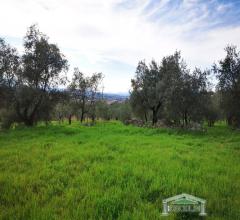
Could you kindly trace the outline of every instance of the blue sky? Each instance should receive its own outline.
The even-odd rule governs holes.
[[[105,76],[104,87],[106,92],[127,92],[130,88],[130,81],[133,76],[138,61],[144,59],[148,62],[153,58],[160,61],[163,56],[171,54],[176,50],[180,50],[184,59],[192,70],[195,66],[203,68],[211,67],[212,63],[216,62],[224,56],[224,47],[228,44],[234,44],[240,47],[240,0],[134,0],[19,0],[0,0],[1,9],[0,20],[0,37],[4,37],[6,41],[18,48],[22,52],[22,39],[26,32],[27,27],[34,23],[38,23],[40,30],[48,35],[52,43],[57,43],[69,61],[70,68],[68,75],[71,79],[73,67],[77,67],[88,75],[94,72],[103,72]]]

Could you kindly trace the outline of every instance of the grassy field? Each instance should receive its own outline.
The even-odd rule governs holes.
[[[240,132],[232,131],[222,124],[210,129],[205,133],[188,132],[160,129],[139,128],[130,126],[125,126],[117,122],[99,123],[92,127],[81,126],[76,122],[70,126],[66,124],[62,125],[39,126],[34,128],[20,128],[0,133],[0,219],[44,219],[48,220],[55,219],[166,219],[180,218],[179,216],[161,217],[162,207],[162,199],[184,192],[207,199],[207,219],[228,219],[235,220],[240,219]]]

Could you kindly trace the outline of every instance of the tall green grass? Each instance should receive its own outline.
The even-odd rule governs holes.
[[[117,122],[102,122],[92,127],[81,126],[76,122],[71,125],[63,125],[53,124],[49,126],[40,126],[33,128],[20,128],[0,133],[0,219],[85,219],[168,219],[179,218],[179,216],[161,217],[162,207],[162,199],[181,193],[189,193],[207,200],[207,219],[228,219],[235,220],[240,219],[240,133],[231,130],[222,124],[210,129],[206,132],[191,132],[163,129],[140,128],[129,126],[125,126]]]

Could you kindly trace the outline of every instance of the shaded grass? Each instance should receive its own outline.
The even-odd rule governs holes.
[[[238,219],[240,215],[240,133],[232,131],[223,125],[219,125],[204,132],[190,132],[178,130],[140,128],[129,126],[125,126],[117,122],[102,122],[92,127],[80,126],[77,122],[70,126],[66,124],[60,125],[54,123],[48,127],[40,126],[33,128],[22,128],[0,133],[0,219],[161,219],[162,206],[162,199],[184,192],[205,198],[207,202],[208,219]],[[166,219],[176,218],[173,215]]]

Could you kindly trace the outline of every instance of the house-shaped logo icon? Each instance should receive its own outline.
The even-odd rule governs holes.
[[[206,211],[205,213],[206,205],[206,200],[200,198],[184,193],[183,194],[177,195],[163,200],[163,210],[162,215],[165,216],[172,212],[199,212],[199,215],[202,216],[206,216]]]

